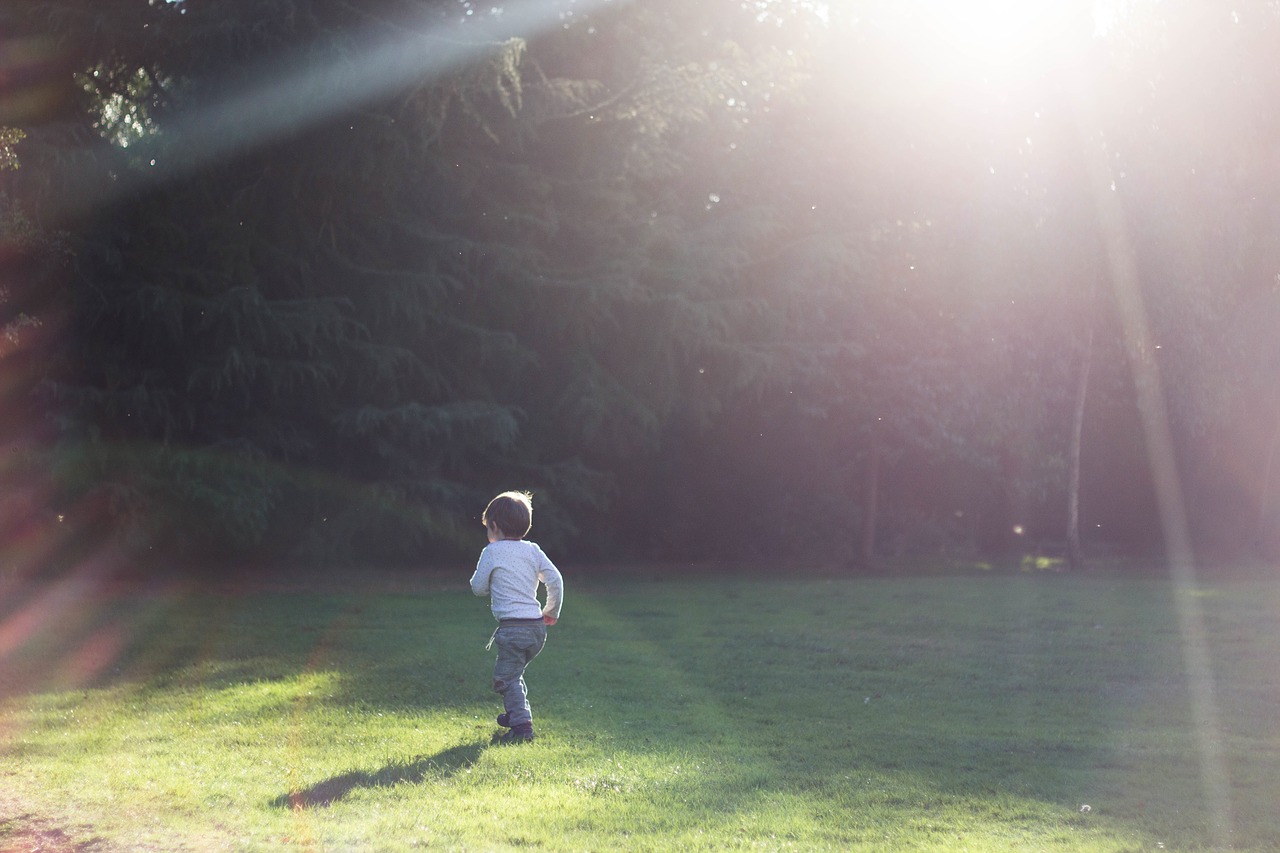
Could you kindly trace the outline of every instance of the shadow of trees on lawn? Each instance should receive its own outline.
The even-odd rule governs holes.
[[[403,783],[418,783],[428,778],[448,778],[473,765],[486,747],[481,743],[473,743],[450,748],[430,757],[420,758],[406,763],[394,762],[374,771],[354,771],[324,780],[307,788],[280,796],[271,803],[278,808],[303,808],[328,806],[343,799],[356,789],[367,788],[387,788]]]

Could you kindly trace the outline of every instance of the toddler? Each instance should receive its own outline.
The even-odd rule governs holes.
[[[491,640],[498,648],[493,677],[493,690],[503,696],[504,712],[497,717],[498,724],[511,729],[498,740],[503,743],[532,742],[534,734],[524,675],[525,667],[544,647],[548,627],[558,620],[563,596],[563,578],[556,567],[537,544],[524,539],[531,528],[532,506],[530,493],[510,491],[496,496],[488,505],[482,517],[489,543],[482,552],[469,585],[476,596],[490,595],[492,614],[499,624]],[[540,605],[536,596],[539,582],[545,587],[545,606]]]

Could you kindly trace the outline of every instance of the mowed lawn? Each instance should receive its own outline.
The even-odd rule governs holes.
[[[1218,814],[1204,786],[1172,586],[1158,577],[1034,575],[785,579],[640,570],[591,579],[566,566],[568,592],[562,620],[528,674],[539,740],[530,746],[491,746],[499,700],[489,692],[488,603],[469,594],[465,567],[456,575],[216,592],[189,587],[108,590],[74,579],[39,588],[11,587],[0,605],[0,849],[110,850],[734,850],[1185,850],[1211,847],[1227,821],[1237,850],[1280,850],[1280,583],[1255,580],[1208,583],[1191,593],[1209,633],[1219,728],[1228,770],[1230,814]]]

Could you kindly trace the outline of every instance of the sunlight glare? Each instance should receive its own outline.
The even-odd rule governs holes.
[[[1028,72],[1037,65],[1059,55],[1070,46],[1095,34],[1097,14],[1092,4],[1046,0],[923,0],[913,5],[913,27],[927,47],[930,63],[940,68],[955,70],[969,69],[983,73],[1001,72],[1019,74]]]
[[[1039,31],[1039,10],[1034,3],[1022,3],[1015,0],[984,0],[973,3],[941,3],[934,12],[931,23],[937,30],[939,36],[969,58],[1000,66],[1008,65],[1035,48],[1034,42],[1044,34]]]

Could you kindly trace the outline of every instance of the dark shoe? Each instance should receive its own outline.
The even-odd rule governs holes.
[[[497,716],[496,721],[498,725],[507,728],[511,728],[509,714],[505,712]]]
[[[529,743],[534,740],[534,734],[531,723],[519,724],[504,734],[497,738],[497,743],[502,744],[510,744]]]

